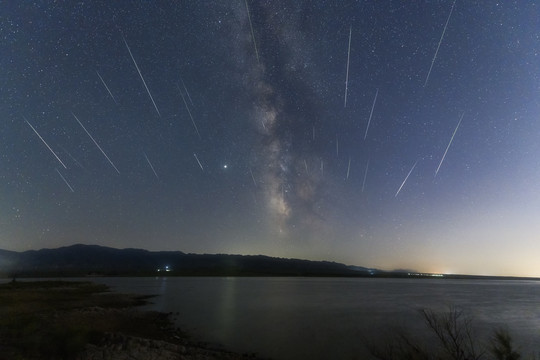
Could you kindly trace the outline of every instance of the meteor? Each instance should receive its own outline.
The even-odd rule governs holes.
[[[112,93],[107,85],[97,70],[96,69],[96,73],[100,79],[104,86],[115,103],[116,104],[118,104]]]
[[[464,113],[463,113],[456,127],[448,144],[445,151],[437,168],[435,174],[436,177],[438,173],[441,166],[450,147],[453,141],[455,135],[460,125],[464,115]]]
[[[344,108],[347,104],[348,84],[349,73],[350,53],[351,44],[352,30],[352,26],[350,26],[349,37],[348,45],[347,62],[346,78],[345,85]]]
[[[204,171],[203,167],[196,154],[195,153],[193,154],[197,162],[201,169],[202,170]]]
[[[157,179],[159,180],[159,178],[154,168],[154,167],[147,156],[145,152],[143,152],[143,154],[147,162],[154,174]]]
[[[405,184],[408,178],[411,174],[417,164],[418,160],[417,160],[412,167],[402,183],[395,195],[396,198],[397,196]]]
[[[368,159],[364,175],[362,186],[362,192],[364,192],[365,185],[368,171],[369,167],[370,159]]]
[[[194,104],[190,95],[188,91],[182,78],[181,76],[180,79],[184,88],[185,91],[191,104],[192,104],[193,107],[194,105]]]
[[[52,149],[47,143],[41,136],[37,131],[28,121],[24,116],[23,118],[28,125],[30,126],[35,133],[45,145],[49,150],[55,157],[60,163],[63,167],[67,169],[66,165],[64,164]]]
[[[69,183],[65,178],[59,171],[59,170],[55,168],[55,169],[58,174],[68,187],[69,188],[71,192],[75,192],[71,185]]]
[[[245,0],[246,10],[247,10],[248,18],[250,26],[252,37],[253,42],[257,60],[260,65],[260,63],[259,55],[256,42],[253,28],[248,5],[247,0]]]
[[[86,171],[87,170],[75,157],[62,146],[59,145],[59,146],[80,168]]]
[[[257,183],[256,182],[251,168],[249,169],[251,176],[251,177],[255,186],[256,187],[257,187]]]
[[[120,173],[118,169],[104,151],[97,142],[88,131],[80,121],[74,113],[72,113],[76,120],[83,129],[94,143],[101,152],[112,166],[116,171],[119,175]]]
[[[156,104],[145,81],[139,68],[126,41],[124,37],[122,35],[122,38],[130,55],[138,73],[143,83],[152,102],[159,117],[161,117],[160,113]]]
[[[426,87],[435,61],[446,30],[452,14],[456,1],[457,0],[454,0],[453,4],[442,33],[439,42],[435,53],[431,63],[424,85],[424,87]]]
[[[199,139],[202,139],[197,126],[192,115],[184,96],[183,95],[177,83],[177,87],[179,91],[181,97],[185,105],[187,111],[189,115],[193,125],[199,137]]]
[[[379,90],[380,89],[377,89],[374,100],[372,106],[371,111],[368,122],[365,133],[364,140],[368,137],[367,136],[370,124],[373,114],[374,108],[376,103]]]

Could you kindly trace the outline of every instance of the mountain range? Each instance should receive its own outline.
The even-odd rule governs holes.
[[[189,254],[178,251],[151,251],[140,249],[119,249],[101,246],[79,244],[55,249],[32,250],[19,252],[0,250],[0,275],[12,277],[84,276],[88,275],[119,276],[191,275],[220,276],[371,276],[380,271],[357,266],[350,266],[334,262],[279,258],[260,255],[194,254]]]

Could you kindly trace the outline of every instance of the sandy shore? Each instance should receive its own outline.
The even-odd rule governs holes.
[[[171,314],[139,310],[138,305],[146,304],[149,298],[135,295],[111,293],[104,285],[82,282],[47,281],[31,282],[18,281],[14,283],[0,285],[0,359],[40,359],[119,360],[226,359],[259,359],[255,355],[234,353],[194,340],[190,336],[174,326],[170,318]]]

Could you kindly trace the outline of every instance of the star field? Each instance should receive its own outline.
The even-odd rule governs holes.
[[[538,5],[533,1],[435,1],[408,3],[393,1],[235,1],[2,2],[0,9],[0,248],[18,251],[83,243],[111,246],[205,253],[239,253],[329,260],[384,269],[411,268],[420,271],[508,275],[540,276],[537,259],[540,254],[540,122],[540,30]]]

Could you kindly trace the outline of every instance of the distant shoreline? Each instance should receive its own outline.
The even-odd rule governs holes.
[[[415,278],[505,280],[540,280],[536,277],[510,276],[499,276],[429,273],[408,269],[383,270],[328,261],[318,261],[290,258],[283,258],[260,255],[212,254],[194,254],[177,251],[150,251],[142,249],[119,249],[95,245],[78,244],[54,249],[31,250],[22,252],[0,250],[0,277],[48,278],[118,276],[152,277],[157,276],[218,276],[241,277],[338,277],[361,278]]]
[[[497,276],[479,275],[441,274],[434,275],[430,274],[412,274],[389,272],[383,272],[371,275],[329,275],[319,274],[315,275],[273,274],[231,274],[218,272],[212,273],[188,273],[184,274],[172,273],[166,274],[142,273],[128,273],[98,274],[94,273],[90,274],[83,274],[75,273],[71,274],[59,273],[41,273],[26,273],[16,276],[15,279],[19,280],[44,279],[42,280],[55,279],[78,279],[85,278],[90,279],[104,277],[139,277],[143,278],[154,277],[198,277],[202,278],[211,277],[268,278],[274,277],[279,278],[347,278],[353,279],[355,278],[364,279],[368,278],[379,279],[414,279],[437,280],[477,280],[500,281],[540,281],[539,277]],[[0,280],[11,281],[14,277],[7,274],[0,273]]]

